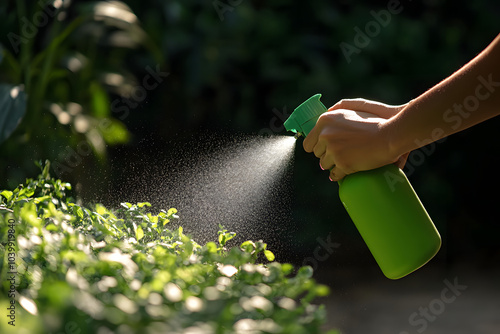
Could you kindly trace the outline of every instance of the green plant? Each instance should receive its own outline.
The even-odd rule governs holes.
[[[30,333],[135,333],[143,330],[152,333],[321,333],[320,327],[325,317],[324,307],[311,304],[315,297],[328,295],[328,287],[315,283],[311,267],[301,267],[294,276],[292,264],[274,262],[260,263],[261,255],[273,262],[274,256],[263,242],[246,241],[238,247],[228,247],[227,242],[236,235],[220,226],[218,242],[209,242],[202,246],[183,233],[182,227],[167,229],[178,218],[176,208],[154,214],[148,213],[149,203],[122,203],[121,208],[112,211],[97,203],[91,207],[80,204],[68,195],[72,185],[50,177],[48,162],[36,179],[30,179],[13,190],[0,191],[1,274],[0,307],[4,313],[14,299],[16,307],[15,328],[8,324],[4,315],[0,325],[0,331],[5,334],[9,329],[24,330]],[[17,271],[15,297],[9,296],[9,271]]]
[[[128,6],[121,2],[96,1],[85,3],[41,0],[33,3],[22,0],[0,3],[0,18],[6,24],[1,28],[0,51],[0,153],[10,163],[0,166],[0,178],[11,181],[23,179],[24,173],[32,168],[32,160],[44,157],[51,159],[59,176],[72,171],[82,160],[106,162],[107,146],[128,143],[131,136],[124,123],[131,109],[138,104],[133,100],[144,81],[136,81],[136,74],[146,72],[149,67],[162,64],[162,57],[141,27],[138,19]],[[139,59],[138,69],[127,67],[126,63],[134,56]],[[122,100],[131,102],[126,105],[130,110],[123,112],[123,107],[112,109]]]

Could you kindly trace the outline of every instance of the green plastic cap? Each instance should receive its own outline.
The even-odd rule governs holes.
[[[320,100],[322,94],[316,94],[307,100],[297,107],[294,111],[284,123],[284,125],[287,131],[291,131],[295,133],[299,133],[305,137],[312,129],[315,125],[320,115],[327,111],[327,109]]]

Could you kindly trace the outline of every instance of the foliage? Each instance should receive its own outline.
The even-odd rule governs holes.
[[[144,83],[136,81],[135,74],[125,64],[134,54],[143,72],[161,62],[161,57],[140,26],[138,19],[123,2],[91,2],[86,4],[44,0],[33,2],[19,0],[14,3],[10,1],[0,3],[0,18],[5,24],[0,30],[3,34],[0,43],[0,108],[0,154],[10,163],[1,166],[0,175],[11,179],[13,173],[31,169],[33,160],[49,158],[61,167],[57,171],[59,176],[73,171],[82,160],[106,162],[107,146],[127,143],[131,136],[124,123],[130,110],[135,107],[135,102],[124,103],[124,101],[139,96],[137,91]],[[7,170],[19,166],[23,170]],[[24,147],[21,155],[19,147]]]
[[[202,246],[183,233],[182,227],[167,229],[178,218],[176,208],[154,214],[148,213],[149,203],[122,203],[121,208],[113,211],[99,204],[90,207],[79,204],[69,196],[71,185],[50,177],[48,162],[37,179],[30,179],[13,190],[3,190],[0,194],[0,231],[2,246],[0,309],[4,310],[9,306],[7,272],[12,269],[7,262],[6,251],[9,220],[15,220],[17,287],[16,331],[26,330],[30,333],[134,333],[144,330],[150,333],[318,333],[325,316],[325,308],[310,304],[315,297],[328,295],[328,288],[314,282],[311,267],[302,267],[292,276],[293,266],[285,263],[272,262],[265,264],[259,263],[262,254],[271,262],[275,258],[262,241],[246,241],[238,247],[228,247],[227,242],[236,235],[220,226],[218,243],[210,242]],[[0,325],[3,334],[9,328],[4,318]]]
[[[24,115],[26,108],[26,96],[24,92],[17,87],[6,84],[0,84],[0,109],[2,112],[0,115],[0,143],[9,137],[10,135],[18,125]]]

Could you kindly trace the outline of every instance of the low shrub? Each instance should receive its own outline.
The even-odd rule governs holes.
[[[238,247],[228,247],[227,242],[236,235],[220,226],[217,242],[209,242],[202,246],[183,233],[182,227],[168,229],[177,218],[177,210],[173,208],[154,214],[148,212],[149,203],[123,203],[119,209],[111,210],[99,204],[88,206],[80,204],[68,195],[72,185],[50,177],[48,162],[37,179],[28,179],[14,190],[4,190],[0,193],[1,283],[0,307],[2,311],[1,332],[32,333],[238,333],[320,333],[326,315],[324,307],[311,304],[315,297],[328,295],[328,287],[315,283],[311,267],[303,267],[295,271],[291,264],[275,262],[273,255],[262,241],[246,241]]]

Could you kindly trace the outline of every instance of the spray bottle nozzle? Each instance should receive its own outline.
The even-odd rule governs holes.
[[[317,120],[321,114],[327,111],[327,108],[322,104],[320,100],[321,94],[316,94],[304,102],[294,110],[294,111],[284,123],[286,130],[296,133],[295,137],[298,138],[297,135],[306,137],[316,123]]]
[[[294,138],[297,139],[300,137],[301,137],[301,133],[297,132],[296,134],[295,132]]]

